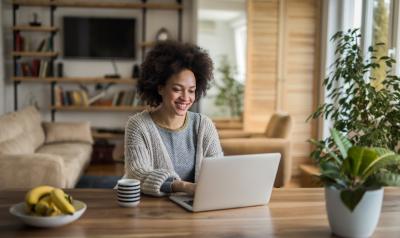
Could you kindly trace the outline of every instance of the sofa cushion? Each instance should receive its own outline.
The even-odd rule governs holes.
[[[82,142],[86,143],[93,144],[93,140],[92,136],[89,122],[55,122],[51,123],[45,122],[43,125],[46,136],[45,143],[72,142]]]
[[[63,161],[61,157],[54,155],[36,153],[34,154],[26,154],[10,155],[0,154],[0,189],[10,189],[21,188],[25,189],[44,184],[64,188],[65,186],[65,174]]]
[[[92,146],[90,144],[78,143],[55,143],[53,144],[46,144],[39,148],[37,152],[45,154],[54,154],[59,156],[63,159],[65,167],[65,174],[69,176],[67,176],[66,187],[69,188],[73,188],[76,184],[83,171],[89,163],[92,150]]]
[[[23,133],[23,129],[21,125],[17,122],[15,113],[10,113],[0,117],[0,132],[1,130],[0,137],[0,144],[3,142],[10,140]]]
[[[272,115],[266,129],[265,133],[266,137],[271,138],[287,138],[290,136],[292,128],[292,124],[293,124],[291,116],[289,114],[282,112],[277,112]]]
[[[19,111],[6,114],[0,117],[0,131],[3,133],[0,133],[0,153],[15,154],[20,154],[33,153],[39,146],[43,144],[44,140],[44,134],[43,129],[41,125],[41,115],[35,108],[30,106],[23,109]]]
[[[20,133],[20,134],[16,136],[12,139],[1,142],[0,143],[0,153],[5,154],[9,154],[13,155],[18,154],[33,154],[36,148],[35,148],[33,143],[32,142],[32,138],[28,136],[24,133]]]

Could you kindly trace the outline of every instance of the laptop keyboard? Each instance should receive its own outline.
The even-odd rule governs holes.
[[[193,200],[186,200],[183,202],[189,205],[189,206],[193,206]]]

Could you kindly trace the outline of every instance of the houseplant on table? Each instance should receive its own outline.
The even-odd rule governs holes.
[[[329,101],[321,105],[310,117],[315,119],[321,117],[332,120],[333,129],[330,137],[320,141],[312,140],[316,147],[310,156],[321,170],[320,178],[325,185],[327,208],[329,221],[333,232],[342,236],[355,237],[363,237],[371,235],[378,221],[383,194],[382,186],[400,186],[399,165],[399,156],[392,151],[398,151],[397,145],[400,138],[400,78],[389,74],[391,68],[395,61],[387,56],[376,56],[376,49],[384,45],[379,43],[368,49],[370,57],[365,61],[359,45],[361,37],[357,29],[337,33],[332,37],[336,44],[336,59],[333,65],[333,70],[324,81],[328,94]],[[378,68],[383,62],[387,67],[387,71],[378,78],[372,72]],[[377,204],[373,206],[374,200],[370,197],[375,197]]]
[[[331,228],[334,233],[344,237],[367,237],[371,236],[378,222],[383,198],[383,190],[382,186],[396,186],[400,185],[400,175],[390,170],[392,166],[396,166],[400,165],[400,155],[385,148],[353,146],[350,141],[336,130],[332,128],[331,133],[334,143],[334,147],[326,147],[324,151],[324,157],[316,161],[320,169],[320,179],[325,185],[326,207]]]

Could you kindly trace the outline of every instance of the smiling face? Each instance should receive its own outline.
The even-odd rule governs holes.
[[[161,95],[162,99],[161,107],[165,110],[171,115],[181,116],[185,116],[188,110],[195,101],[196,81],[195,77],[192,71],[185,69],[179,73],[174,75],[169,78],[164,86],[159,86],[158,93]]]

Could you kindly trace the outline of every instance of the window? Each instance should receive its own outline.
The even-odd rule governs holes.
[[[373,6],[372,42],[375,46],[375,44],[380,43],[384,43],[384,45],[376,46],[375,48],[376,52],[374,54],[378,59],[383,56],[387,56],[387,55],[392,52],[388,52],[391,45],[391,39],[390,35],[391,30],[390,28],[391,4],[391,0],[374,0]],[[386,77],[387,68],[384,62],[381,62],[379,68],[374,69],[371,73],[371,77],[375,79],[371,83],[378,87]]]

